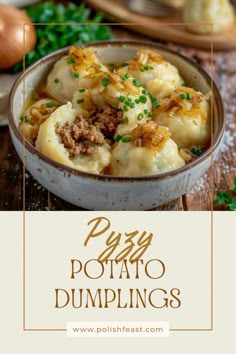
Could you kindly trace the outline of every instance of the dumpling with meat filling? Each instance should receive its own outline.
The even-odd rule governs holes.
[[[67,101],[71,101],[74,94],[79,87],[79,80],[86,75],[91,74],[95,75],[98,70],[108,71],[108,69],[99,61],[94,52],[93,48],[89,48],[71,47],[68,56],[64,56],[58,61],[56,63],[51,71],[48,76],[47,81],[47,92],[53,97],[62,103],[67,103]]]
[[[115,108],[110,105],[105,103],[104,105],[100,106],[96,106],[93,101],[88,89],[80,89],[74,96],[72,102],[73,107],[77,115],[81,115],[88,122],[93,125],[100,130],[109,143],[112,144],[115,137],[117,128],[123,121],[123,110]]]
[[[210,106],[208,101],[208,97],[203,95],[202,93],[186,87],[183,87],[176,90],[169,96],[165,99],[160,100],[160,107],[153,111],[153,119],[159,124],[168,127],[171,133],[171,137],[175,141],[179,148],[190,148],[195,145],[205,146],[208,142],[210,137]]]
[[[93,104],[98,110],[107,105],[122,112],[122,121],[118,124],[116,134],[126,134],[134,129],[140,122],[144,122],[151,119],[152,115],[151,108],[152,110],[152,104],[150,99],[148,93],[135,78],[131,77],[128,73],[120,76],[113,73],[106,73],[100,70],[96,75],[90,74],[80,80],[80,88],[73,97],[73,107],[79,112],[88,116],[89,116],[89,113],[85,113],[84,110],[90,110]]]
[[[35,102],[28,107],[20,119],[20,123],[19,127],[22,134],[28,142],[34,145],[36,139],[38,134],[39,128],[44,121],[50,117],[50,116],[55,110],[59,105],[58,101],[51,99],[47,98],[43,98]]]
[[[138,80],[150,93],[158,98],[164,97],[183,84],[183,80],[180,75],[177,68],[173,65],[165,60],[161,55],[155,52],[150,50],[143,49],[138,51],[135,60],[126,61],[128,65],[120,68],[119,71],[124,71],[129,73]]]
[[[105,167],[109,165],[111,158],[110,145],[107,144],[101,131],[89,123],[78,114],[77,116],[70,102],[65,105],[61,106],[51,114],[50,118],[45,121],[40,127],[38,136],[35,144],[37,149],[46,156],[60,163],[85,172],[94,173],[101,173]]]
[[[124,138],[121,138],[119,142],[116,143],[112,153],[111,170],[113,175],[122,176],[141,176],[158,174],[174,170],[185,165],[185,161],[180,157],[176,143],[170,138],[170,134],[168,129],[160,126],[154,121],[150,121],[146,123],[138,125],[130,135]]]

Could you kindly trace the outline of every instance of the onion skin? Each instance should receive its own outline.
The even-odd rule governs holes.
[[[16,8],[10,5],[4,4],[0,4],[0,70],[9,69],[13,66],[19,62],[23,60],[24,54],[28,53],[34,49],[37,40],[35,28],[32,22],[28,16],[25,11]]]

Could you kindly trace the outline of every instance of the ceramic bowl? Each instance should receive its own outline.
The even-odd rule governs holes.
[[[23,138],[19,130],[19,121],[24,105],[34,89],[50,71],[56,61],[68,52],[68,47],[55,52],[43,58],[27,69],[24,74],[20,76],[13,87],[10,96],[10,131],[13,142],[20,158],[25,160],[26,169],[46,188],[61,198],[77,206],[92,210],[146,210],[154,208],[177,198],[186,193],[208,169],[218,153],[224,130],[224,118],[222,101],[216,85],[212,82],[213,96],[213,107],[212,138],[211,147],[196,160],[183,167],[173,171],[157,175],[138,177],[120,177],[85,173],[60,164],[46,157],[39,152]],[[158,52],[178,68],[182,77],[187,85],[206,94],[211,88],[211,79],[205,71],[195,63],[179,54],[159,45],[147,42],[111,41],[113,42],[99,42],[86,45],[93,46],[100,60],[105,63],[122,62],[134,57],[136,52],[144,47]]]

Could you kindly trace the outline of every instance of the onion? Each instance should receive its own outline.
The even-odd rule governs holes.
[[[35,29],[33,24],[28,16],[25,11],[16,8],[10,5],[6,4],[0,4],[0,69],[8,69],[23,60],[23,56],[27,53],[34,49],[37,40],[36,35]]]

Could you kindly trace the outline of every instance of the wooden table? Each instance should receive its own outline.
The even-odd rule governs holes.
[[[157,209],[160,210],[175,210],[204,211],[211,210],[211,191],[226,190],[232,188],[234,176],[236,176],[236,108],[235,102],[236,96],[236,51],[229,52],[219,52],[215,54],[215,71],[214,78],[221,92],[225,106],[225,112],[227,121],[225,137],[221,154],[218,159],[214,164],[214,181],[210,178],[209,173],[205,174],[191,190],[186,195]],[[12,144],[9,134],[8,127],[0,127],[0,210],[22,210],[23,200],[22,186],[23,182],[23,167]],[[26,171],[26,185],[25,202],[26,210],[81,210],[50,193],[44,188]],[[210,53],[189,48],[185,48],[171,43],[165,43],[168,47],[180,52],[185,55],[192,58],[198,62],[208,71],[210,67]],[[139,35],[135,34],[126,29],[114,25],[113,32],[117,38],[136,39],[152,39]]]

